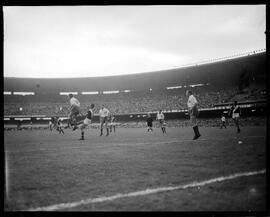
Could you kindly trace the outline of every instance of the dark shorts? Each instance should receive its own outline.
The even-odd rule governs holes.
[[[159,123],[163,125],[164,123],[164,119],[160,119],[159,122]]]
[[[79,107],[75,106],[74,105],[71,109],[71,116],[74,115],[76,116],[79,115],[80,111]]]
[[[199,111],[197,107],[198,106],[194,106],[191,110],[190,112],[190,116],[192,116],[196,118],[199,116]]]
[[[152,127],[152,122],[147,122],[147,126],[150,127]]]
[[[103,124],[108,122],[108,117],[100,117],[100,123]]]

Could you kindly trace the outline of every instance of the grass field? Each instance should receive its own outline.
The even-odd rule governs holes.
[[[109,136],[99,137],[99,130],[90,129],[86,132],[84,141],[79,141],[80,131],[65,130],[66,135],[60,135],[55,131],[51,132],[47,130],[5,131],[4,136],[7,187],[6,187],[5,210],[26,210],[54,206],[52,210],[61,211],[225,211],[262,211],[266,209],[266,173],[249,176],[243,176],[233,179],[226,178],[222,181],[194,187],[160,191],[150,193],[145,189],[159,189],[165,187],[174,187],[244,172],[265,170],[266,127],[243,127],[241,134],[236,134],[234,126],[226,129],[212,128],[200,128],[202,137],[193,142],[193,128],[167,128],[167,134],[163,135],[160,129],[154,129],[154,133],[147,133],[146,129],[140,128],[127,129],[120,128]],[[138,192],[144,192],[140,195],[127,193]],[[63,202],[64,206],[57,206]],[[241,140],[242,144],[237,143]]]

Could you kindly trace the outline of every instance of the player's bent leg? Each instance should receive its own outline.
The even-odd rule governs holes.
[[[81,123],[78,127],[81,131],[81,138],[78,140],[84,140],[84,130],[87,126],[87,124],[83,123]]]

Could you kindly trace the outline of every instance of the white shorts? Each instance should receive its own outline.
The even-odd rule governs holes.
[[[238,118],[240,117],[239,113],[233,113],[232,116],[233,119]]]
[[[83,122],[86,126],[87,125],[91,124],[91,119],[85,118]]]

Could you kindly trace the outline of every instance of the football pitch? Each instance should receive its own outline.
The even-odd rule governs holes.
[[[99,129],[90,129],[85,132],[85,141],[79,141],[80,131],[65,130],[65,135],[61,135],[54,131],[44,130],[4,131],[6,186],[5,210],[56,211],[262,211],[266,209],[266,176],[265,171],[266,127],[243,127],[241,133],[237,135],[235,127],[224,129],[205,127],[199,128],[202,135],[198,140],[193,141],[193,132],[191,127],[175,128],[167,128],[167,134],[162,134],[160,129],[154,128],[154,132],[149,132],[144,128],[117,128],[116,132],[107,137],[105,136],[99,137]]]

